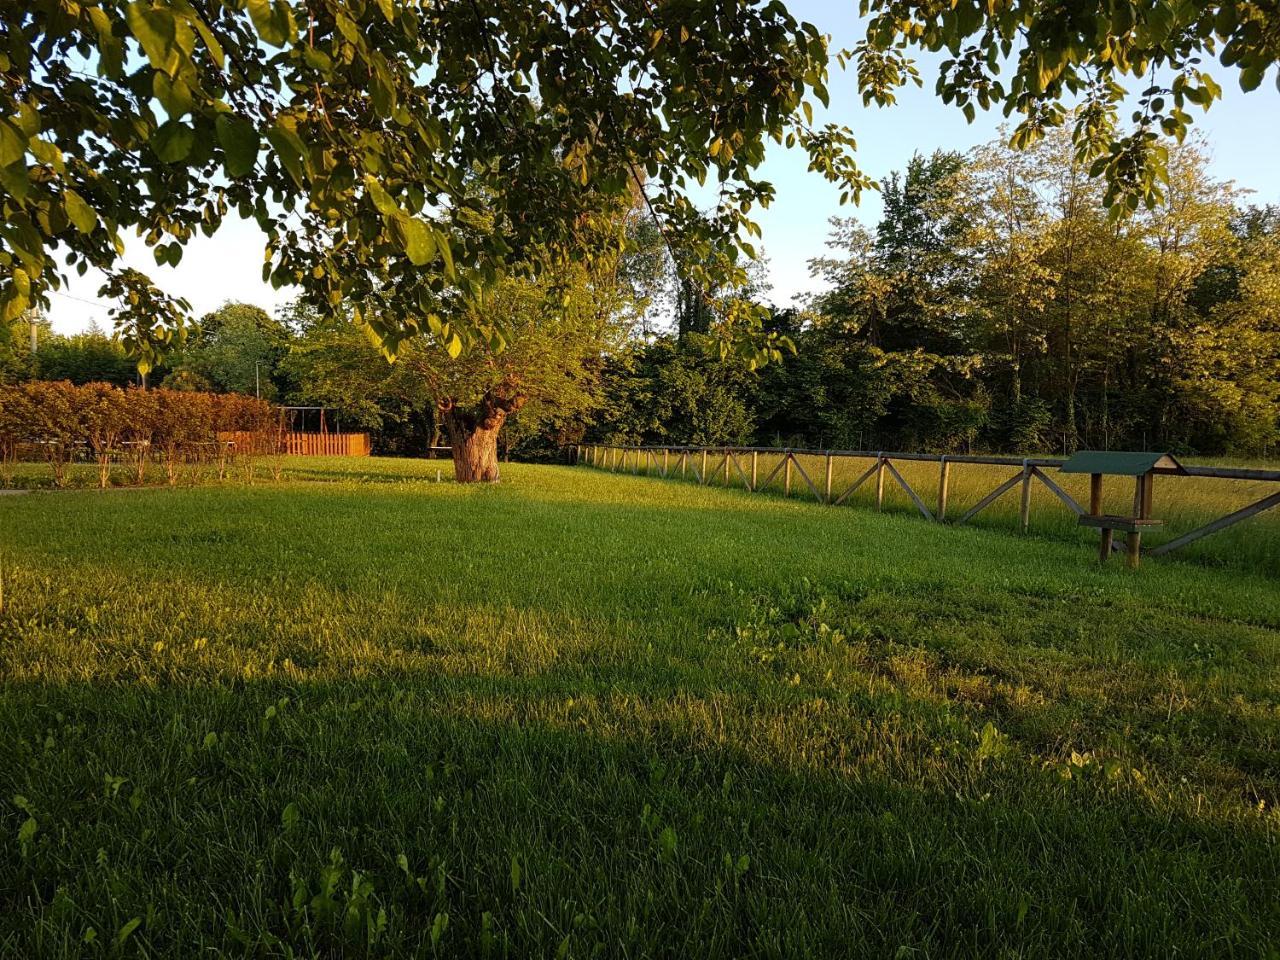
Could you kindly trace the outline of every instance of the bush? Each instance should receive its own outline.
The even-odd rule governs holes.
[[[267,403],[250,397],[167,390],[121,389],[102,382],[77,386],[68,382],[34,381],[14,386],[0,386],[0,463],[6,483],[11,480],[11,466],[22,450],[36,451],[51,464],[55,485],[65,485],[67,464],[80,453],[91,454],[99,468],[99,486],[109,485],[111,463],[125,456],[134,465],[136,482],[144,482],[147,462],[158,456],[170,483],[176,483],[182,465],[218,461],[220,478],[224,473],[227,453],[226,433],[253,439],[237,446],[249,455],[276,450],[280,446],[276,428],[279,418]]]

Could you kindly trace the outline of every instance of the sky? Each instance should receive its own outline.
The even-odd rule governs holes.
[[[1003,119],[999,113],[980,113],[970,125],[956,108],[943,104],[933,91],[937,60],[916,54],[924,86],[903,88],[894,107],[862,107],[852,70],[842,73],[833,62],[830,109],[816,109],[815,122],[837,122],[851,127],[858,141],[857,160],[863,171],[877,180],[905,166],[915,151],[927,155],[938,149],[963,151],[994,138]],[[830,216],[854,216],[872,226],[879,219],[881,205],[875,191],[864,193],[860,206],[839,206],[839,190],[808,170],[805,152],[772,144],[760,175],[774,184],[777,198],[768,210],[757,210],[775,303],[783,307],[819,285],[809,276],[808,261],[824,254]],[[1280,203],[1280,94],[1270,76],[1252,93],[1242,94],[1231,70],[1210,68],[1223,87],[1223,98],[1206,114],[1193,107],[1195,125],[1208,139],[1212,175],[1252,192],[1249,203]],[[178,268],[158,267],[138,240],[131,245],[128,259],[169,293],[187,298],[197,317],[229,300],[249,302],[273,311],[292,297],[292,290],[274,290],[261,280],[264,242],[256,224],[231,217],[213,238],[198,237],[191,241]],[[68,288],[52,297],[51,319],[56,332],[75,333],[94,324],[109,328],[108,307],[95,296],[102,279],[91,272],[82,278],[72,275]],[[852,46],[862,34],[854,0],[789,0],[791,12],[832,36],[833,50]]]

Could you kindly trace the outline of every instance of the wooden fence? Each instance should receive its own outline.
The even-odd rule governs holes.
[[[1024,533],[1030,528],[1032,484],[1043,484],[1064,508],[1080,518],[1087,510],[1049,474],[1067,463],[1065,459],[785,448],[597,445],[576,445],[570,448],[571,461],[609,470],[693,479],[704,485],[719,476],[725,486],[740,486],[751,493],[767,489],[781,473],[783,496],[791,495],[796,476],[816,502],[837,507],[868,482],[874,484],[876,508],[883,509],[887,478],[900,486],[924,520],[965,524],[1012,489],[1020,489],[1019,522]],[[1275,483],[1275,491],[1256,501],[1143,552],[1151,557],[1169,553],[1280,505],[1280,470],[1247,468],[1186,466],[1179,470],[1155,470],[1161,475]],[[1017,470],[958,517],[948,515],[952,467],[958,463],[1010,467]],[[927,501],[902,475],[894,461],[938,463],[936,496]],[[871,465],[842,490],[833,485],[833,467],[836,459],[872,460]],[[824,473],[811,477],[799,460],[799,456],[821,458]],[[760,456],[782,458],[760,480]]]
[[[291,455],[312,456],[369,456],[371,451],[369,434],[365,433],[309,433],[287,432],[283,436],[285,452]],[[218,434],[220,441],[235,443],[240,448],[253,450],[261,446],[261,436],[250,433],[226,432]]]

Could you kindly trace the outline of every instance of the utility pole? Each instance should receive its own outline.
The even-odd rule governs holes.
[[[38,352],[38,326],[41,315],[39,308],[33,308],[28,314],[30,322],[30,351],[33,356]]]

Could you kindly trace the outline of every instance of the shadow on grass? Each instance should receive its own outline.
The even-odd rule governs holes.
[[[518,685],[454,678],[440,685],[413,676],[321,684],[246,683],[180,686],[14,685],[5,692],[0,760],[6,794],[21,794],[25,810],[4,807],[5,835],[15,837],[30,811],[38,830],[5,855],[0,943],[8,956],[77,955],[89,927],[108,940],[137,916],[133,939],[149,956],[188,956],[199,951],[339,954],[418,955],[448,914],[438,947],[446,954],[534,956],[758,956],[979,956],[1259,955],[1280,935],[1280,874],[1274,837],[1253,824],[1190,817],[1137,800],[1123,783],[1037,771],[995,753],[905,779],[890,754],[853,763],[853,774],[821,772],[845,747],[832,735],[819,755],[783,759],[707,709],[661,712],[621,695],[609,707],[529,698]]]

